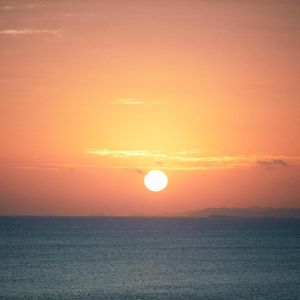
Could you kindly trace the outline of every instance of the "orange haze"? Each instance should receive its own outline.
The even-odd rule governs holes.
[[[300,59],[300,2],[292,0],[217,1],[175,0],[148,1],[144,0],[31,1],[3,0],[0,4],[0,127],[0,214],[59,215],[86,215],[97,214],[120,215],[152,215],[171,214],[209,207],[285,206],[300,207]],[[152,169],[162,169],[169,175],[169,187],[161,193],[151,193],[143,186],[143,174]]]

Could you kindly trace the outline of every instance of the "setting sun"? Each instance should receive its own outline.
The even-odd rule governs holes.
[[[163,172],[159,170],[152,170],[146,174],[144,179],[144,183],[147,188],[148,189],[153,192],[157,192],[161,191],[166,188],[166,187],[168,184],[168,179],[167,175]]]

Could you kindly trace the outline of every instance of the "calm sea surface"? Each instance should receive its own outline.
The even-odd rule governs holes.
[[[0,217],[0,299],[228,299],[300,299],[300,219],[233,219],[211,218],[203,219],[183,218],[76,218]]]

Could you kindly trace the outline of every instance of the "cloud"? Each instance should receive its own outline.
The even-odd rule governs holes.
[[[270,160],[260,160],[256,161],[257,164],[262,167],[268,169],[272,169],[276,167],[284,167],[288,165],[288,164],[285,160],[279,159],[272,159]]]
[[[79,13],[72,12],[68,13],[63,13],[62,16],[69,18],[88,18],[94,16],[96,16],[96,14],[90,13]]]
[[[10,11],[15,10],[27,9],[31,9],[35,8],[41,5],[39,5],[35,3],[30,3],[30,4],[14,6],[12,5],[7,5],[0,7],[0,10]]]
[[[145,175],[146,173],[146,172],[140,169],[135,169],[135,170],[138,174]]]
[[[40,164],[0,164],[0,167],[3,168],[13,169],[17,170],[28,171],[59,171],[66,170],[67,168],[66,166],[58,164],[57,165],[53,164],[54,165]]]
[[[13,10],[17,8],[13,6],[12,6],[4,6],[0,8],[2,10]]]
[[[104,158],[109,158],[110,165],[117,168],[132,166],[136,168],[154,168],[158,165],[163,169],[186,170],[199,170],[216,169],[233,168],[245,166],[252,166],[256,163],[260,165],[269,167],[276,166],[282,166],[287,165],[287,162],[280,157],[271,160],[267,157],[262,155],[239,155],[235,156],[221,155],[207,155],[195,150],[175,151],[155,150],[151,151],[147,150],[118,150],[106,148],[102,148],[98,149],[88,149],[84,151],[85,153],[98,156]],[[296,157],[293,157],[288,159],[298,162],[300,162],[300,158]]]
[[[61,35],[61,32],[59,30],[47,29],[34,29],[25,28],[21,29],[10,29],[0,30],[0,34],[2,35],[13,36],[32,35],[42,34],[53,35],[57,35],[57,36]]]
[[[145,104],[156,105],[166,104],[165,103],[164,101],[149,101],[141,100],[130,98],[125,98],[121,99],[117,99],[111,102],[112,104],[123,105],[141,105]]]
[[[250,167],[256,164],[264,168],[269,169],[277,167],[283,167],[289,165],[300,166],[300,157],[278,157],[271,159],[262,155],[242,155],[236,156],[206,155],[196,150],[192,150],[172,152],[157,150],[150,151],[146,150],[114,150],[106,148],[100,149],[88,149],[83,152],[87,154],[98,156],[99,159],[84,163],[63,163],[59,162],[45,163],[0,163],[0,168],[5,168],[23,171],[71,171],[87,169],[96,169],[100,168],[121,169],[133,171],[141,175],[145,175],[148,169],[158,169],[185,171],[210,170],[227,169],[245,167]]]
[[[147,103],[144,101],[132,99],[118,99],[114,101],[113,100],[112,104],[127,105],[139,105]]]

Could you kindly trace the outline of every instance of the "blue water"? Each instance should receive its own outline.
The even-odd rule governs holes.
[[[300,299],[300,219],[233,219],[211,218],[198,219],[186,218],[71,218],[1,217],[0,225],[0,299]]]

